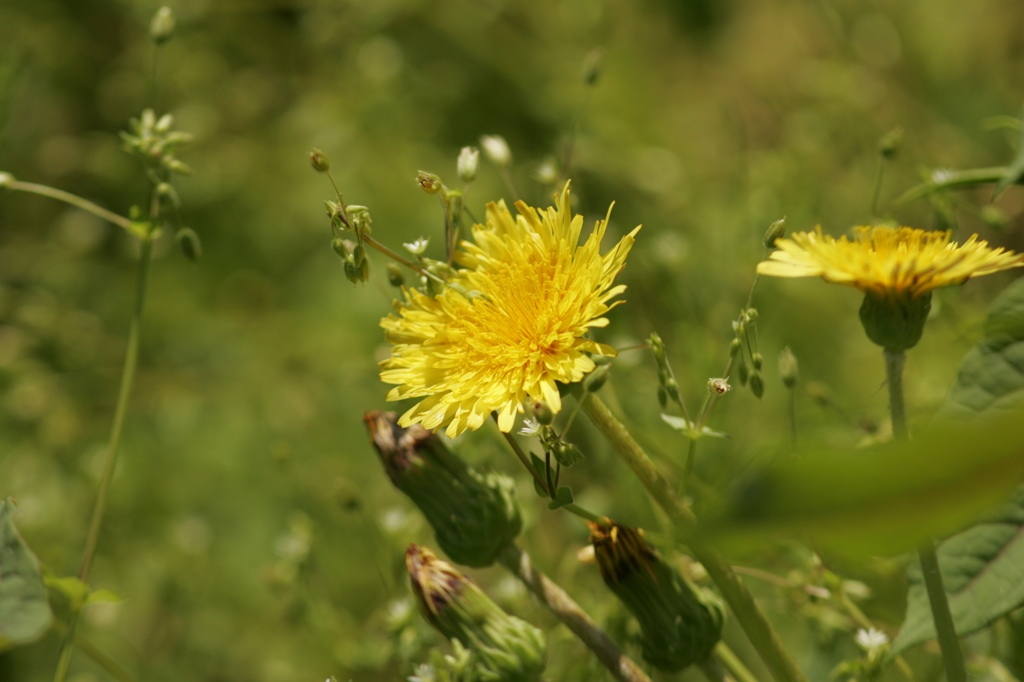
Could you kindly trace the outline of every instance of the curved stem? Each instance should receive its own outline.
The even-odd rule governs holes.
[[[97,547],[110,485],[115,469],[125,418],[134,380],[138,357],[142,314],[144,307],[153,242],[149,236],[143,239],[137,280],[135,305],[129,330],[128,341],[117,404],[95,504],[91,519],[79,577],[83,583],[87,583]],[[70,617],[53,682],[65,682],[70,664],[79,612],[75,611]]]
[[[918,552],[925,584],[948,682],[966,682],[967,678],[965,663],[956,632],[943,582],[933,541],[929,540],[920,547]],[[909,436],[906,420],[902,375],[905,359],[905,353],[885,350],[884,354],[894,439],[907,440]]]
[[[588,647],[619,682],[650,682],[650,679],[636,663],[622,652],[616,644],[565,591],[541,572],[533,568],[529,555],[515,545],[510,545],[498,556],[499,563],[516,577]]]
[[[774,678],[779,682],[808,682],[749,590],[729,564],[716,550],[699,543],[691,543],[692,553],[703,565],[716,584],[752,643]],[[691,530],[697,518],[676,494],[672,486],[623,426],[611,413],[596,394],[582,407],[587,415],[640,480],[648,492],[663,509],[678,530]]]
[[[961,171],[947,171],[937,180],[929,180],[913,187],[908,190],[893,202],[894,207],[899,207],[939,190],[948,189],[966,188],[984,184],[998,183],[1006,174],[1009,168],[1005,166],[973,169]]]
[[[748,669],[734,652],[721,640],[715,647],[714,654],[726,667],[737,682],[759,682],[756,676]]]
[[[41,184],[18,181],[14,181],[5,186],[8,189],[22,191],[48,197],[77,207],[93,214],[124,229],[129,229],[131,224],[129,220],[77,195]]]
[[[79,635],[75,635],[73,644],[107,672],[112,677],[122,682],[136,682],[134,677],[118,663],[102,651]],[[51,625],[60,635],[65,635],[68,631],[66,626],[58,620],[54,620]]]

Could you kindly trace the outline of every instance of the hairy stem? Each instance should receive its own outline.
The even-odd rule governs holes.
[[[565,591],[541,572],[533,567],[529,555],[514,545],[510,545],[499,555],[499,563],[516,577],[588,647],[619,682],[651,682],[649,678],[637,664],[620,650],[616,644]]]
[[[694,556],[702,563],[717,586],[760,656],[777,682],[808,682],[749,590],[729,564],[716,550],[699,543],[690,544]],[[671,485],[621,423],[611,413],[598,396],[594,395],[583,406],[584,411],[667,514],[678,530],[691,530],[697,518],[676,494]]]

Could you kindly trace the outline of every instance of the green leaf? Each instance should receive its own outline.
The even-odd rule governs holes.
[[[573,502],[573,498],[571,490],[568,486],[560,486],[557,490],[555,497],[548,505],[549,509],[554,510],[562,507]]]
[[[1019,137],[1017,154],[1004,175],[1000,179],[995,188],[992,199],[994,200],[1007,188],[1011,185],[1019,181],[1024,175],[1024,127],[1021,127]]]
[[[87,602],[90,592],[88,585],[76,577],[62,577],[46,576],[44,580],[46,587],[55,592],[59,593],[65,597],[71,610],[78,611]]]
[[[1013,498],[987,520],[946,539],[937,548],[939,563],[957,633],[961,637],[968,636],[986,627],[996,620],[1024,604],[1024,485],[1017,490]],[[909,589],[907,615],[889,654],[893,656],[912,646],[935,638],[936,634],[930,606],[919,563],[915,562],[908,570]]]
[[[684,418],[663,413],[661,415],[662,420],[664,421],[673,428],[684,433],[689,433],[690,429],[690,423]]]
[[[938,561],[957,632],[962,637],[978,631],[1024,604],[1024,489],[1022,485],[1012,498],[987,519],[947,538],[937,548]],[[985,423],[1002,414],[1016,415],[1024,401],[1024,278],[1011,285],[993,302],[986,320],[984,337],[965,359],[939,417],[952,421]],[[894,655],[912,646],[937,637],[919,563],[914,562],[907,572],[910,586],[906,619],[890,651]]]
[[[16,645],[29,643],[39,638],[49,627],[52,616],[38,562],[18,533],[12,521],[17,510],[11,499],[0,501],[0,650]]]
[[[530,458],[535,470],[539,473],[543,474],[546,470],[546,462],[534,453],[530,451]],[[548,493],[534,477],[533,480],[535,490],[539,496],[547,498],[548,497]]]
[[[989,415],[1005,412],[1024,405],[1024,279],[1018,279],[1000,294],[991,306],[984,327],[984,337],[974,349],[968,353],[961,366],[956,380],[937,418],[968,420],[983,414]]]

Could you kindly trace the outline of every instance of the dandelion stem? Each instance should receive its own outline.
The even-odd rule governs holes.
[[[650,679],[636,663],[622,652],[615,643],[563,589],[534,567],[528,554],[514,545],[509,545],[498,557],[499,563],[517,578],[585,644],[619,682],[650,682]]]
[[[28,192],[58,200],[80,208],[124,229],[129,229],[131,224],[128,219],[105,209],[94,203],[71,193],[44,185],[19,181],[14,181],[6,185],[6,189]]]
[[[918,552],[925,584],[948,682],[966,682],[967,676],[965,664],[952,617],[937,558],[934,542],[929,539],[920,547]],[[902,375],[905,362],[905,353],[885,350],[884,354],[894,439],[906,441],[909,437],[906,419]]]
[[[692,553],[703,565],[716,584],[760,656],[777,682],[807,682],[788,650],[747,587],[724,558],[716,550],[699,543],[690,543]],[[621,423],[595,394],[583,407],[585,413],[631,469],[651,495],[667,514],[677,530],[687,531],[693,528],[697,518],[676,494],[671,485]]]

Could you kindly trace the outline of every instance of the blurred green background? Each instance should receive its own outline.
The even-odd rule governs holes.
[[[893,213],[885,205],[930,169],[1001,165],[1013,156],[1016,133],[983,128],[986,117],[1017,114],[1024,96],[1024,5],[1016,1],[624,0],[183,0],[171,3],[179,24],[158,63],[158,113],[169,111],[197,140],[179,154],[196,175],[177,181],[185,224],[201,235],[204,256],[196,265],[179,256],[168,233],[156,246],[138,377],[93,579],[123,596],[123,602],[88,606],[82,633],[147,681],[270,682],[403,679],[435,639],[410,611],[400,557],[410,540],[434,545],[416,510],[388,485],[362,430],[362,410],[387,408],[375,365],[388,351],[378,324],[394,296],[379,258],[365,287],[346,282],[323,212],[331,185],[308,166],[307,148],[322,147],[347,201],[371,208],[375,237],[392,247],[428,235],[437,258],[444,221],[436,201],[415,187],[417,170],[433,171],[456,187],[455,156],[482,134],[502,134],[511,144],[515,182],[531,205],[547,205],[555,186],[536,180],[536,168],[573,147],[573,189],[590,224],[614,201],[613,237],[644,224],[621,280],[630,287],[599,339],[626,348],[659,331],[691,406],[725,364],[733,320],[749,292],[767,226],[785,214],[790,232],[821,226],[835,235],[872,219],[870,201],[881,136],[898,124],[906,131],[902,151],[885,173],[880,214],[916,227],[945,228],[1024,251],[1024,191],[1011,187],[982,217],[991,189],[951,195],[941,217],[923,200]],[[60,576],[77,573],[117,390],[134,287],[138,248],[129,236],[83,212],[30,194],[0,193],[0,494],[18,502],[21,531],[46,567]],[[6,0],[0,6],[0,171],[81,194],[121,214],[146,201],[146,183],[116,133],[152,102],[153,47],[146,29],[158,2]],[[790,345],[802,365],[795,407],[801,434],[849,446],[887,430],[882,358],[858,327],[858,292],[809,280],[761,281],[754,296],[768,385],[763,401],[738,388],[724,400],[711,426],[733,437],[701,445],[697,473],[724,489],[753,462],[787,442],[787,398],[774,365],[780,347]],[[594,566],[576,561],[587,532],[573,517],[547,511],[490,427],[461,438],[466,458],[517,475],[528,526],[523,538],[538,562],[614,632],[629,635],[628,618],[605,590]],[[1007,272],[939,293],[927,334],[907,363],[911,420],[923,423],[940,404],[965,351],[976,341],[986,302],[1015,275]],[[640,488],[585,424],[572,434],[591,457],[566,475],[581,504],[625,522],[656,529],[660,522]],[[646,351],[626,351],[616,360],[607,393],[670,473],[677,473],[685,442],[658,418],[655,367]],[[550,631],[550,679],[606,679],[579,644],[496,569],[474,572],[502,603]],[[755,584],[812,679],[820,679],[855,646],[804,620],[770,588]],[[53,633],[34,646],[0,654],[0,680],[49,680],[60,640]],[[902,583],[889,568],[851,567],[877,583],[871,614],[892,627],[902,618]],[[510,197],[494,167],[484,162],[466,201],[478,217],[486,201]],[[595,47],[605,56],[597,85],[585,86],[580,66]],[[76,682],[108,679],[80,653],[71,670]],[[780,573],[799,563],[793,550],[759,559]],[[757,668],[741,634],[730,625],[726,638]]]

